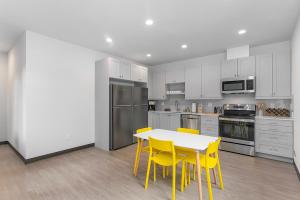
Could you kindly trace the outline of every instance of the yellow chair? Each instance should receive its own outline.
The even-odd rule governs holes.
[[[176,152],[179,154],[181,154],[189,156],[193,156],[195,153],[195,151],[185,148],[176,148]],[[177,128],[176,131],[178,132],[185,133],[196,134],[200,134],[200,131],[196,129],[182,128]],[[185,181],[185,187],[188,184],[190,184],[190,165],[188,162],[187,170],[188,170],[186,174],[188,175],[187,181]],[[193,178],[195,181],[196,177],[196,167],[197,166],[193,165]]]
[[[218,152],[219,145],[221,141],[221,137],[220,139],[219,137],[217,141],[210,144],[209,145],[206,151],[205,156],[204,154],[200,154],[200,164],[202,168],[205,168],[207,180],[209,196],[209,199],[212,200],[213,198],[211,182],[210,175],[210,169],[215,169],[215,167],[217,167],[220,184],[220,187],[223,191],[224,187],[222,177],[221,169],[220,164]],[[187,163],[196,164],[196,154],[192,155],[194,156],[190,155],[186,158],[185,159]],[[214,175],[215,177],[215,172]]]
[[[172,166],[173,170],[172,171],[173,175],[172,176],[172,200],[175,200],[176,186],[176,172],[177,164],[182,161],[182,183],[185,175],[185,165],[184,161],[181,157],[176,155],[175,149],[174,145],[172,141],[165,141],[156,139],[149,137],[149,141],[150,151],[148,163],[146,179],[145,184],[145,189],[149,188],[148,187],[149,178],[151,166],[152,161],[153,162],[154,172],[154,183],[156,180],[156,164],[166,167]],[[154,151],[158,152],[160,153],[153,153]]]
[[[141,152],[145,152],[149,153],[150,151],[150,150],[149,146],[144,146],[143,148],[143,143],[142,139],[138,138],[137,140],[138,146],[137,146],[135,162],[134,167],[134,175],[137,176],[138,172],[139,162],[140,158],[140,154]],[[136,132],[137,134],[152,130],[152,128],[150,127],[145,127],[147,128],[142,128],[137,130]]]

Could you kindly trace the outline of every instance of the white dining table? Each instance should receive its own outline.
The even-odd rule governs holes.
[[[199,200],[202,200],[202,193],[201,174],[200,157],[200,152],[204,152],[208,147],[209,144],[213,142],[217,141],[218,138],[216,137],[201,135],[185,133],[167,130],[161,129],[155,129],[138,134],[134,134],[134,136],[143,140],[148,140],[149,137],[155,138],[155,139],[172,141],[173,142],[175,146],[180,147],[188,148],[196,151],[196,162],[197,172],[198,184],[199,196]],[[140,154],[141,152],[142,145],[138,145],[137,154]],[[135,169],[137,164],[139,163],[135,163]],[[141,155],[137,155],[138,157]]]

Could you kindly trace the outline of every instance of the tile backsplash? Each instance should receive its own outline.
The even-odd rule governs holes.
[[[183,95],[172,95],[168,96],[168,98],[169,99],[156,101],[157,102],[156,104],[157,110],[163,110],[167,108],[169,108],[172,110],[176,110],[175,104],[177,100],[178,106],[181,112],[182,111],[187,107],[191,108],[192,103],[202,104],[204,113],[205,112],[213,112],[213,108],[216,106],[221,106],[224,104],[253,104],[264,103],[266,107],[277,108],[284,108],[288,109],[292,111],[293,109],[291,105],[291,100],[289,99],[280,99],[260,100],[256,100],[254,95],[240,94],[236,94],[238,95],[228,95],[224,96],[224,99],[214,100],[185,100]]]

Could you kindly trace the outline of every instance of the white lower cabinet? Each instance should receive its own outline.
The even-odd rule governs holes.
[[[148,126],[153,128],[154,129],[158,129],[175,130],[180,127],[180,114],[176,113],[166,113],[152,112],[148,112]]]
[[[201,135],[204,135],[218,137],[219,135],[219,121],[217,116],[208,116],[202,115],[201,118]]]
[[[269,119],[256,119],[255,134],[255,152],[260,153],[267,154],[273,156],[278,156],[288,158],[293,158],[293,121],[289,120]]]

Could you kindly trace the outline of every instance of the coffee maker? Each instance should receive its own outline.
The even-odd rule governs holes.
[[[157,102],[153,101],[148,101],[148,111],[155,111],[155,103]]]

